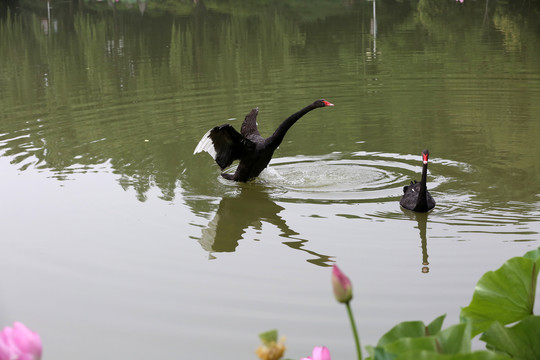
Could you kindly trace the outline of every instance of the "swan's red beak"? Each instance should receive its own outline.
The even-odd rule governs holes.
[[[428,156],[430,156],[426,153],[424,153],[422,154],[423,158],[423,164],[427,164],[428,162]]]
[[[325,106],[333,106],[335,105],[325,100],[323,102]]]

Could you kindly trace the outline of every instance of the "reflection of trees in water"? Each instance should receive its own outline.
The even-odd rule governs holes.
[[[481,24],[486,36],[492,39],[498,38],[502,33],[504,37],[503,46],[515,47],[516,42],[521,43],[524,39],[523,29],[530,28],[531,34],[540,32],[539,22],[534,20],[527,25],[524,24],[526,19],[531,17],[540,10],[540,3],[536,1],[510,1],[506,2],[485,0],[479,1],[466,1],[462,4],[457,4],[451,1],[418,0],[418,18],[424,27],[429,31],[431,35],[446,41],[451,35],[456,36],[455,31],[449,31],[449,26],[455,29],[460,29],[462,36],[458,41],[467,41],[471,38],[470,34],[475,33],[470,31],[472,27]],[[450,17],[452,22],[447,22]]]
[[[0,19],[2,19],[8,16],[8,9],[11,13],[18,12],[19,8],[19,1],[17,0],[2,0],[4,1],[0,1]]]
[[[280,97],[297,96],[298,89],[290,89],[290,76],[275,76],[276,68],[287,74],[299,71],[304,76],[320,74],[319,63],[335,63],[337,53],[341,64],[362,64],[369,39],[370,23],[373,13],[372,2],[336,1],[332,7],[318,6],[317,22],[299,20],[287,12],[280,13],[264,4],[262,13],[255,1],[245,8],[245,1],[209,2],[184,16],[174,16],[181,11],[162,12],[149,5],[143,17],[137,9],[96,10],[99,4],[76,1],[55,3],[52,14],[58,21],[58,32],[44,37],[40,24],[46,2],[11,1],[1,6],[38,6],[34,12],[17,11],[0,23],[0,72],[2,89],[10,89],[0,99],[0,152],[23,170],[31,166],[52,170],[60,180],[71,173],[90,171],[97,166],[108,164],[121,178],[122,187],[135,189],[140,200],[144,200],[149,189],[155,186],[161,189],[164,199],[171,200],[179,183],[189,191],[207,190],[214,178],[205,181],[212,172],[202,169],[192,154],[193,148],[202,134],[196,124],[204,118],[225,119],[232,116],[243,117],[250,107],[238,109],[235,104],[259,91],[262,80],[268,89],[282,89]],[[436,46],[454,46],[452,23],[465,31],[472,26],[466,19],[484,14],[484,3],[471,2],[464,7],[451,2],[419,1],[417,9],[407,2],[377,0],[378,48],[383,53],[411,50],[399,48],[411,44],[395,32],[396,27],[412,29],[412,34],[428,32],[439,39]],[[522,25],[516,22],[516,4],[493,5],[497,31],[516,32],[512,39],[526,39],[537,35],[538,21]],[[448,143],[473,143],[486,124],[492,110],[487,109],[472,125],[468,116],[457,116],[452,121],[464,121],[463,128],[477,127],[462,137],[448,136]],[[536,101],[518,90],[501,94],[509,104],[509,113],[529,112]],[[384,62],[373,61],[363,65],[366,77],[395,73],[392,63],[387,57]],[[511,155],[516,153],[507,140],[509,125],[494,129],[493,146]],[[413,100],[403,104],[393,104],[401,113],[414,114],[420,104]],[[356,142],[355,133],[328,135],[328,142]],[[490,57],[490,64],[503,64],[501,68],[512,69],[512,57]],[[427,52],[423,55],[426,62],[440,65],[439,52]],[[476,47],[474,32],[467,35],[458,43]],[[402,116],[390,116],[388,127],[402,127]],[[272,108],[274,99],[261,97],[260,108]],[[422,34],[418,52],[433,44]],[[423,28],[419,30],[415,11],[423,12]],[[540,183],[536,175],[527,180],[533,189]],[[451,6],[453,17],[443,19],[449,12],[435,11]],[[345,128],[356,118],[342,119]],[[425,67],[425,62],[419,62],[410,69]],[[483,177],[493,179],[493,174],[487,171]],[[363,90],[359,89],[358,99],[364,99]],[[457,60],[446,66],[461,66]],[[278,6],[292,6],[292,2],[285,2]],[[305,57],[319,60],[314,62],[305,61]],[[538,58],[532,49],[529,57]],[[293,66],[299,61],[303,64],[301,68]],[[436,97],[441,103],[449,99]],[[298,141],[311,142],[310,137]]]
[[[248,229],[262,230],[263,223],[269,223],[280,229],[280,237],[288,239],[282,243],[294,249],[303,251],[314,257],[306,261],[322,266],[330,266],[330,257],[305,248],[309,240],[297,238],[298,233],[291,229],[286,222],[279,214],[284,208],[275,203],[264,190],[256,184],[243,185],[238,196],[225,196],[220,202],[216,213],[206,228],[203,229],[199,242],[204,249],[209,252],[211,259],[213,253],[222,252],[234,252]],[[273,240],[263,236],[265,241]]]
[[[30,166],[52,170],[60,180],[74,173],[81,173],[105,163],[121,176],[121,187],[136,189],[139,200],[144,200],[149,189],[154,186],[160,187],[165,199],[172,199],[177,183],[186,181],[196,188],[200,185],[197,176],[201,171],[192,156],[193,145],[201,135],[197,123],[203,116],[226,119],[232,115],[241,117],[248,108],[236,111],[229,95],[237,91],[250,92],[254,91],[239,84],[243,80],[231,75],[237,73],[238,68],[259,70],[263,59],[275,59],[279,63],[288,63],[291,48],[299,49],[306,40],[295,21],[278,16],[275,11],[255,19],[200,9],[189,16],[176,18],[170,14],[156,13],[153,18],[143,17],[136,12],[96,12],[84,9],[85,3],[72,5],[58,4],[53,8],[53,17],[58,18],[60,31],[52,39],[44,37],[39,26],[40,7],[35,14],[24,12],[1,25],[6,31],[0,31],[0,63],[4,72],[18,75],[1,80],[4,86],[15,91],[0,100],[0,105],[4,110],[0,141],[0,152],[23,170]],[[216,86],[216,80],[231,89],[218,98],[198,95],[206,94]],[[287,79],[274,79],[276,88],[286,88]],[[20,72],[20,62],[33,71]],[[216,102],[210,111],[209,102]],[[261,49],[259,41],[267,44]],[[22,108],[20,104],[33,104]]]

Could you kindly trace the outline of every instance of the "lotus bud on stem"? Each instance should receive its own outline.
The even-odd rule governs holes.
[[[355,341],[357,353],[358,360],[362,360],[362,355],[359,338],[352,310],[350,306],[350,302],[353,296],[352,293],[352,284],[349,278],[334,264],[332,272],[332,282],[334,294],[337,301],[346,305],[347,310],[353,333]]]

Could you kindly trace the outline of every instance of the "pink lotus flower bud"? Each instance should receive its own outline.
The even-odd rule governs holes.
[[[40,335],[28,329],[24,324],[15,321],[13,328],[9,327],[5,327],[1,333],[0,331],[0,360],[40,360],[42,355],[42,345]]]
[[[341,272],[337,265],[334,264],[332,274],[332,282],[334,294],[338,302],[344,303],[348,303],[352,298],[352,285],[349,279],[346,275]]]
[[[303,358],[300,360],[331,360],[330,353],[327,347],[314,347],[312,354],[312,357]]]

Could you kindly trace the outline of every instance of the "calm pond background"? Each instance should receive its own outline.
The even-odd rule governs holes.
[[[145,359],[152,358],[201,359],[254,359],[259,333],[274,328],[287,337],[287,358],[309,356],[314,345],[328,345],[335,359],[353,359],[355,351],[344,307],[334,301],[330,283],[331,265],[336,262],[354,283],[353,307],[363,345],[375,344],[380,336],[398,322],[408,320],[430,321],[446,312],[445,327],[458,322],[460,308],[469,304],[476,282],[484,272],[498,268],[506,260],[540,246],[540,16],[537,2],[515,2],[434,0],[373,2],[348,0],[254,2],[237,0],[119,2],[49,1],[10,1],[0,5],[0,212],[2,228],[0,240],[0,327],[20,320],[42,335],[45,359]],[[207,154],[192,154],[202,135],[213,126],[229,122],[238,129],[246,113],[258,105],[260,133],[269,136],[284,118],[320,97],[336,104],[307,114],[289,132],[268,169],[255,181],[240,185],[221,179],[219,168]],[[428,186],[438,205],[428,214],[414,214],[399,208],[402,187],[421,174],[421,150],[430,149]]]

